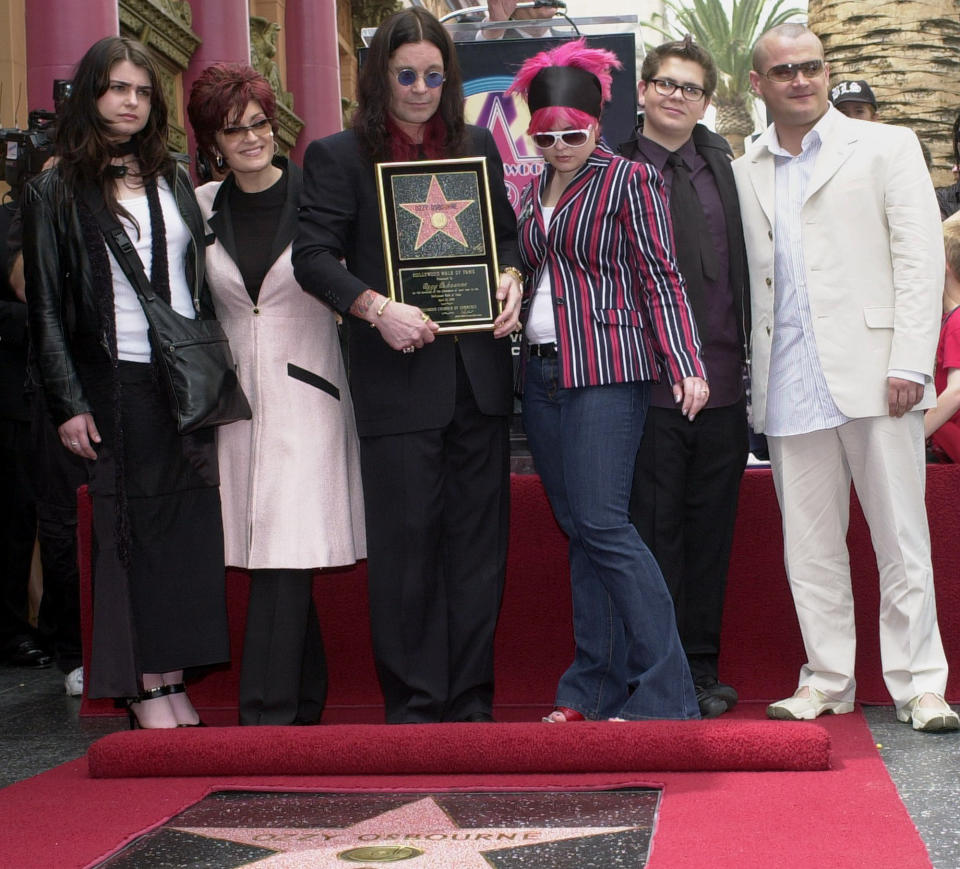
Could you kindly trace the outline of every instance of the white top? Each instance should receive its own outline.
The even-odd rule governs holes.
[[[152,359],[147,333],[148,324],[136,293],[110,249],[106,248],[113,277],[114,305],[118,358],[125,361],[148,362]],[[180,214],[174,197],[163,178],[157,182],[166,236],[171,305],[180,314],[191,319],[196,316],[192,296],[187,282],[185,265],[190,233]],[[127,217],[120,215],[119,219],[139,255],[147,278],[151,276],[152,259],[151,252],[152,236],[148,200],[145,196],[121,200],[121,205],[137,220],[135,225]]]
[[[548,268],[543,268],[531,302],[525,328],[525,336],[530,344],[555,343],[557,339],[553,305],[551,280]],[[554,210],[554,206],[542,206],[542,213],[546,230],[548,233]]]

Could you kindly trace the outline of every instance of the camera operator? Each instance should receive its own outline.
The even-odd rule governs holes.
[[[55,112],[31,111],[28,131],[3,130],[0,137],[8,144],[5,175],[14,199],[1,207],[0,240],[4,245],[4,276],[9,275],[10,295],[0,305],[0,424],[3,434],[2,466],[13,484],[5,488],[0,511],[4,517],[0,531],[0,562],[8,565],[0,591],[3,598],[0,620],[0,656],[14,666],[49,667],[52,655],[64,675],[66,693],[75,697],[82,693],[82,666],[76,538],[76,490],[87,481],[85,462],[62,449],[45,404],[43,393],[29,373],[21,228],[18,197],[26,181],[54,165],[53,142],[57,115],[70,90],[70,82],[58,81],[54,85]],[[26,601],[29,570],[35,539],[39,544],[44,588],[35,631],[26,620]]]

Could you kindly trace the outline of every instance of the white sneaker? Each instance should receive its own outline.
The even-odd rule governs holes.
[[[955,731],[960,729],[960,716],[952,710],[941,695],[929,694],[936,702],[929,706],[920,706],[920,701],[926,694],[912,698],[905,706],[897,710],[897,717],[902,722],[911,724],[914,730],[926,732],[936,732]]]
[[[77,667],[65,676],[64,681],[66,695],[75,697],[81,696],[83,692],[83,667]]]
[[[808,688],[808,696],[793,696],[769,705],[766,710],[767,717],[772,719],[787,720],[812,720],[825,713],[844,714],[852,712],[855,704],[849,702],[830,700],[821,692],[816,689]]]

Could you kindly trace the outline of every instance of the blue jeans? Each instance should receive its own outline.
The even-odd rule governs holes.
[[[557,705],[573,708],[588,718],[665,719],[699,718],[699,711],[692,679],[677,630],[673,604],[657,562],[629,520],[629,502],[635,463],[649,399],[649,383],[638,382],[569,389],[559,388],[557,359],[531,357],[526,363],[522,418],[534,460],[559,525],[568,536],[576,654],[573,662],[561,678],[557,693]]]

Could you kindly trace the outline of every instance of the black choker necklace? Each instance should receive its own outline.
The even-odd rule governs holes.
[[[114,157],[119,157],[137,154],[138,148],[135,138],[132,138],[124,142],[114,145],[110,147],[110,154]]]
[[[134,137],[125,142],[119,143],[110,147],[110,154],[112,158],[121,158],[128,156],[136,155],[138,151],[137,141]],[[107,167],[107,172],[111,177],[119,179],[124,177],[128,174],[129,168],[128,164],[112,164]]]

